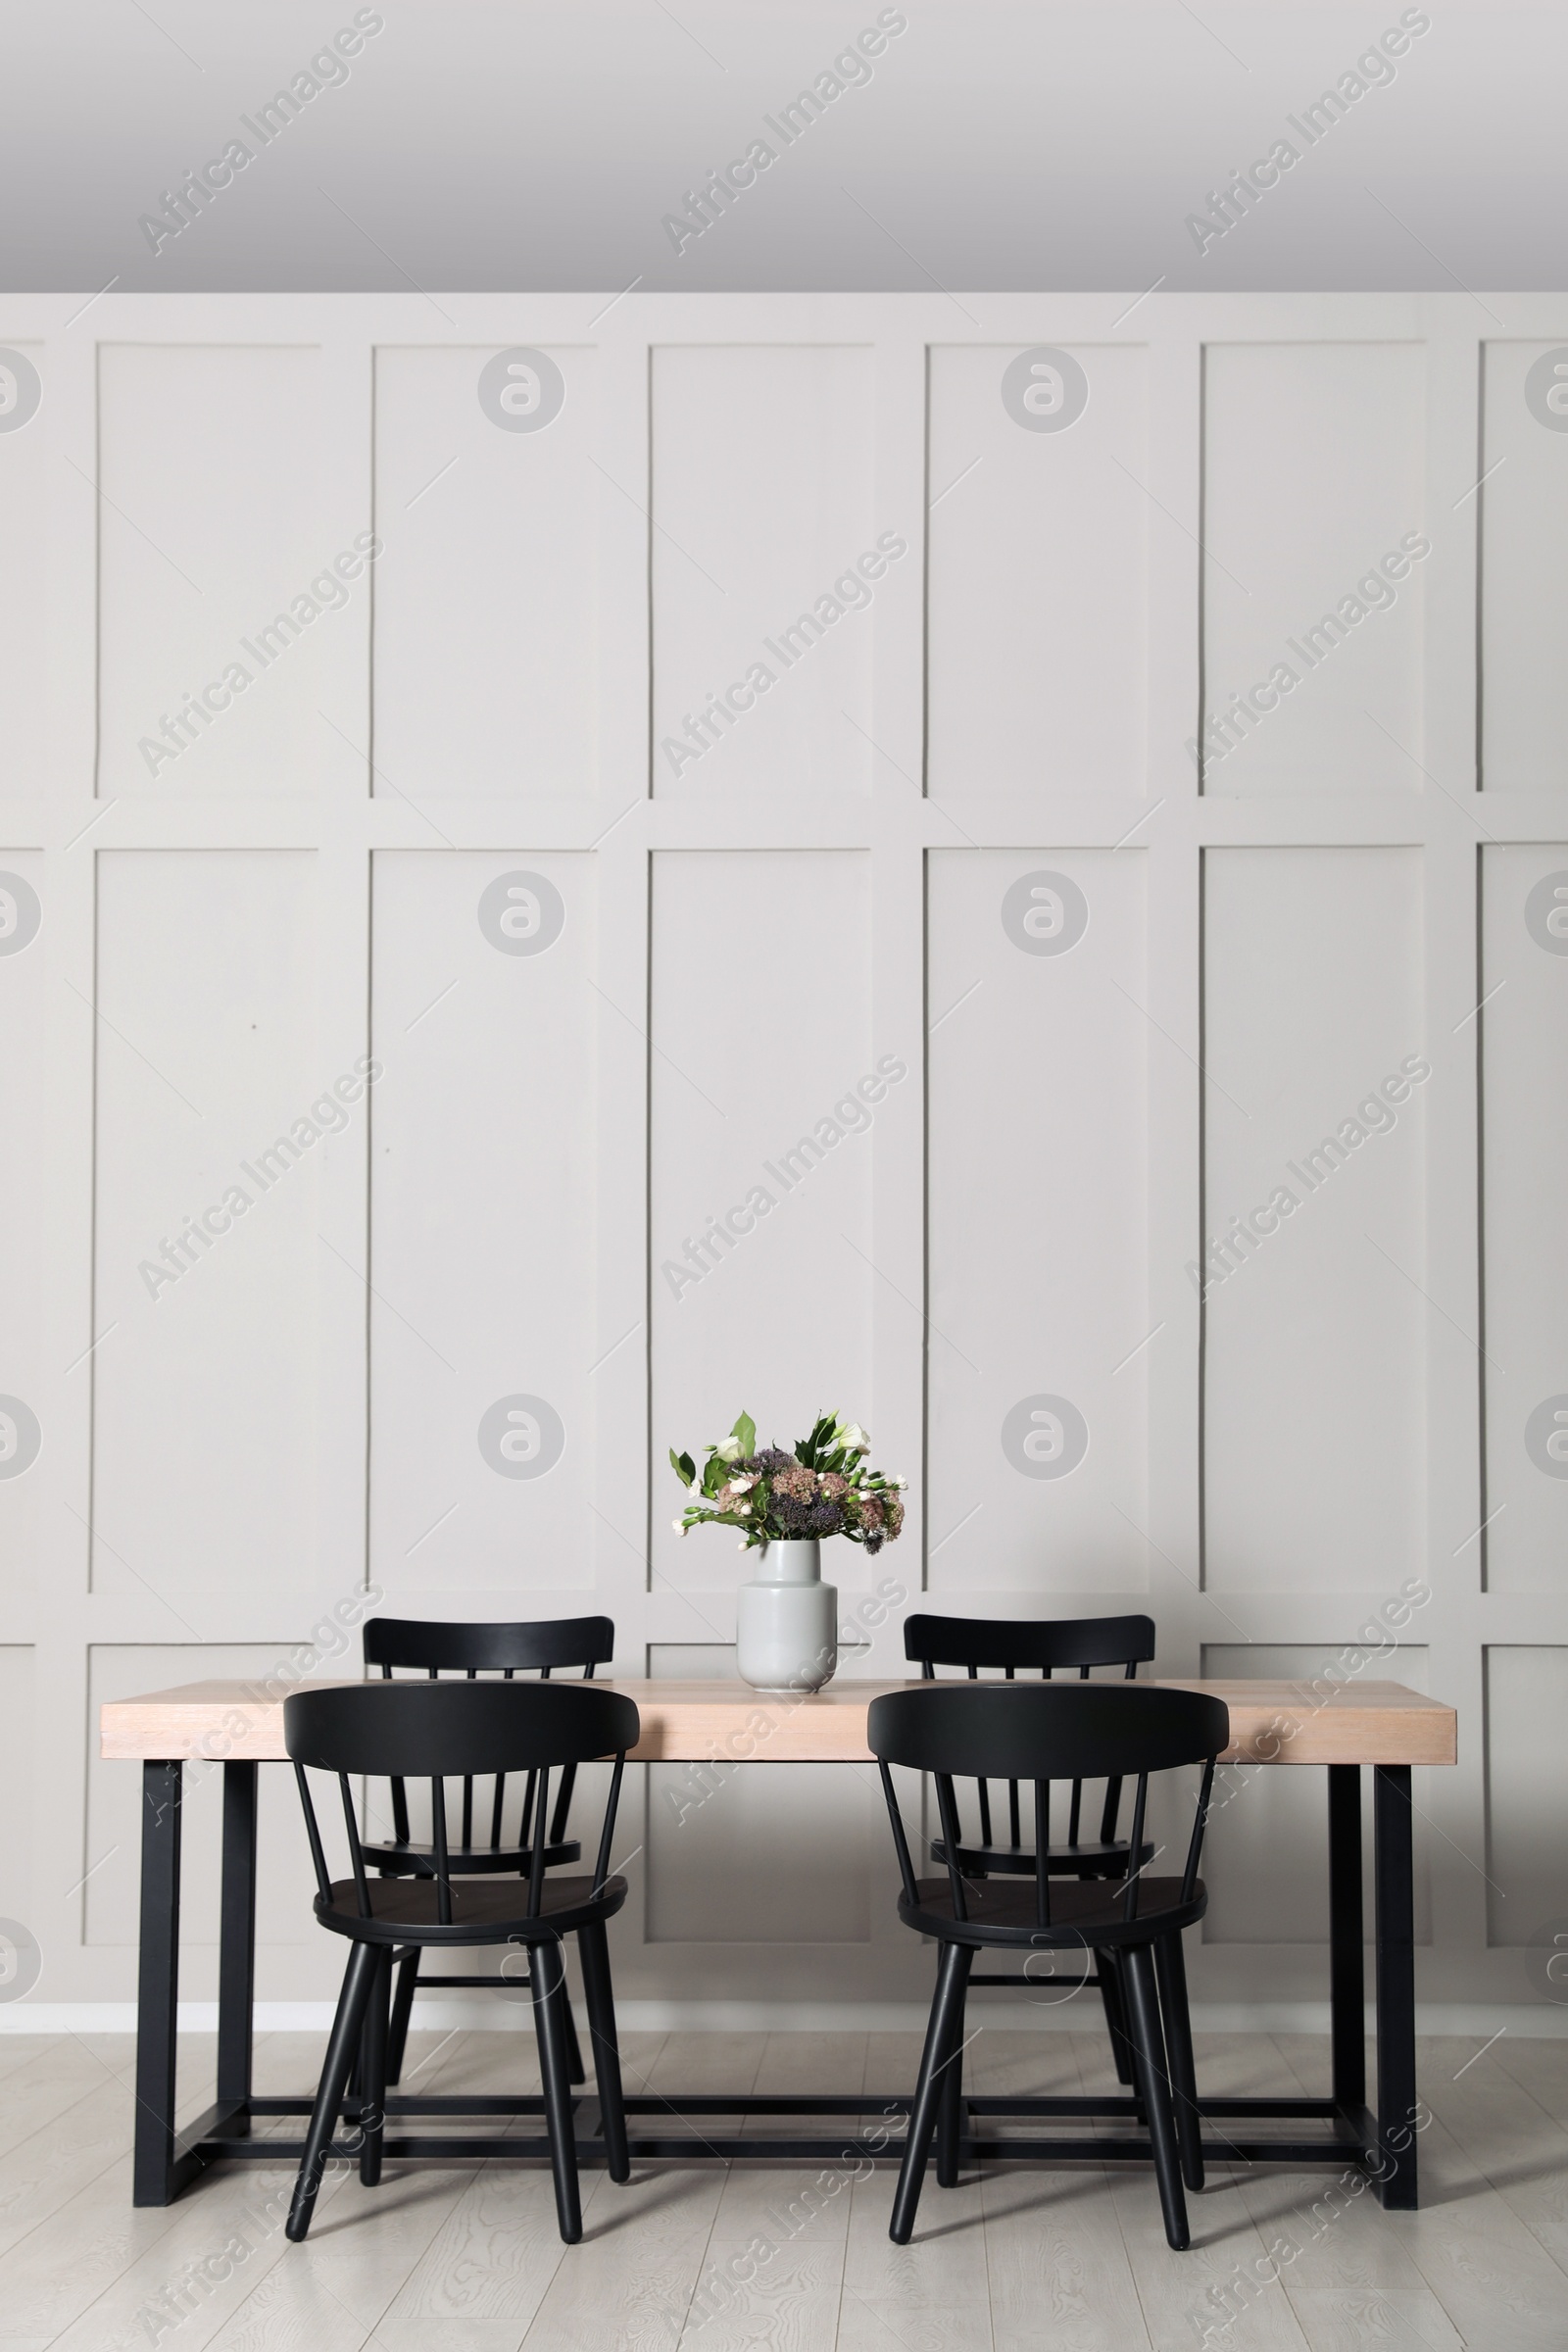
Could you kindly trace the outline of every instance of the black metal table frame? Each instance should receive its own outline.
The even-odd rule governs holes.
[[[1332,2095],[1202,2098],[1198,2103],[1204,2119],[1237,2128],[1204,2140],[1204,2155],[1217,2162],[1327,2163],[1367,2173],[1386,2208],[1413,2211],[1418,2201],[1410,1767],[1374,1765],[1377,2113],[1366,2106],[1360,1766],[1328,1765]],[[310,2095],[257,2095],[252,2088],[258,1764],[224,1762],[216,2102],[183,2131],[176,2131],[176,2037],[183,1765],[177,1760],[144,1762],[133,2202],[138,2206],[167,2206],[218,2159],[297,2163],[304,2140],[254,2133],[259,2119],[310,2113]],[[967,2096],[961,2161],[1149,2161],[1147,2135],[987,2137],[971,2128],[982,2119],[1137,2120],[1135,2099],[1109,2095]],[[875,2151],[819,2132],[794,2138],[726,2133],[710,2137],[690,2129],[632,2131],[633,2159],[899,2159],[904,2141],[890,2137]],[[628,2116],[697,2124],[705,2115],[895,2117],[907,2110],[908,2095],[772,2095],[627,2096]],[[435,2132],[386,2134],[387,2158],[547,2158],[547,2139]],[[542,2115],[539,2095],[389,2095],[386,2121]],[[578,2100],[580,2162],[605,2160],[595,2099]],[[1307,2120],[1330,2127],[1326,2134],[1297,2139],[1244,2136],[1247,2125]],[[338,2156],[358,2153],[353,2138],[333,2145]]]

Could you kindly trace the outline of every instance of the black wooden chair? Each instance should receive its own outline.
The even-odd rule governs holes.
[[[1128,1682],[1155,1652],[1155,1626],[1148,1615],[1055,1620],[981,1620],[917,1613],[905,1622],[906,1655],[919,1662],[923,1680],[934,1680],[938,1666],[962,1668],[970,1681],[998,1671],[1010,1683],[1020,1669],[1050,1681],[1058,1669],[1088,1682],[1094,1669],[1119,1668]],[[1105,1784],[1098,1837],[1082,1837],[1083,1783],[1074,1779],[1067,1793],[1066,1840],[1048,1844],[1047,1874],[1084,1879],[1123,1877],[1129,1865],[1129,1841],[1117,1835],[1122,1789],[1118,1777]],[[1036,1875],[1035,1845],[1021,1837],[1019,1784],[1007,1783],[1005,1840],[994,1835],[990,1784],[982,1778],[977,1788],[979,1838],[960,1839],[956,1859],[965,1877]],[[1080,1986],[1095,1984],[1100,1989],[1118,2079],[1131,2085],[1134,2075],[1116,1962],[1108,1952]],[[1019,1987],[1035,1982],[1018,1974],[989,1973],[971,1976],[971,1985]],[[948,1858],[940,1839],[930,1849],[937,1864]]]
[[[908,1690],[876,1698],[869,1711],[868,1742],[879,1763],[903,1882],[900,1918],[941,1946],[937,1982],[891,2223],[894,2243],[909,2242],[933,2131],[937,2133],[939,2182],[950,2186],[957,2178],[962,2128],[961,2065],[965,1996],[975,1952],[1001,1948],[1020,1954],[1113,1952],[1126,1995],[1126,2030],[1149,2131],[1168,2242],[1178,2251],[1190,2243],[1183,2184],[1200,2190],[1204,2175],[1180,1932],[1202,1917],[1208,1900],[1198,1871],[1216,1757],[1229,1741],[1228,1709],[1202,1692],[1100,1684],[990,1685]],[[1049,1806],[1052,1782],[1137,1777],[1128,1854],[1143,1854],[1149,1775],[1200,1763],[1204,1768],[1183,1874],[1155,1877],[1139,1865],[1118,1880],[1054,1878],[1049,1867]],[[1038,1824],[1033,1878],[967,1878],[956,1858],[961,1849],[953,1781],[961,1776],[1031,1784]],[[892,1764],[934,1775],[947,1868],[943,1879],[917,1879],[892,1781]]]
[[[547,1682],[555,1669],[580,1669],[585,1680],[613,1655],[614,1628],[610,1617],[595,1617],[501,1624],[418,1621],[378,1616],[363,1628],[365,1661],[389,1681],[397,1670],[420,1671],[433,1681],[444,1673],[464,1673],[470,1682],[483,1673],[499,1673],[508,1681],[519,1673],[538,1673]],[[476,1838],[473,1777],[463,1780],[460,1837],[448,1855],[453,1876],[522,1875],[531,1870],[536,1810],[536,1775],[525,1781],[514,1837],[507,1833],[505,1775],[496,1777],[490,1804],[488,1837]],[[387,2052],[387,2081],[400,2082],[415,1995],[420,1988],[496,1987],[494,1977],[463,1975],[421,1979],[421,1952],[417,1948],[399,1959]],[[383,1875],[431,1875],[432,1847],[412,1839],[405,1778],[391,1778],[392,1838],[367,1840],[366,1863]],[[564,1772],[546,1834],[545,1869],[559,1868],[581,1860],[581,1844],[566,1836],[575,1771]],[[566,2011],[568,2071],[574,2084],[585,2079],[569,1998]],[[518,1980],[508,1979],[506,1990],[514,1991]]]
[[[567,2078],[564,1936],[577,1936],[610,2176],[623,2182],[629,2166],[606,1924],[625,1900],[626,1881],[610,1873],[611,1846],[626,1751],[639,1740],[639,1710],[624,1695],[575,1685],[379,1683],[295,1693],[285,1701],[284,1736],[295,1766],[318,1887],[315,1910],[320,1924],[352,1944],[286,2227],[290,2240],[305,2238],[358,2049],[360,2174],[367,2186],[380,2179],[384,2140],[388,2014],[393,1952],[507,1944],[526,1950],[561,2235],[569,2244],[582,2236],[571,2091]],[[545,1842],[535,1839],[528,1878],[457,1875],[445,1838],[447,1779],[525,1772],[536,1776],[541,1816],[548,1802],[550,1774],[612,1755],[614,1762],[593,1876],[546,1877]],[[350,1779],[368,1775],[430,1781],[433,1838],[430,1872],[393,1878],[370,1877],[353,1803]],[[329,1876],[305,1768],[337,1774],[352,1864],[352,1879],[333,1883]]]

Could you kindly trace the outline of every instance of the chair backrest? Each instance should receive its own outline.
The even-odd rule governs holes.
[[[918,1613],[905,1621],[906,1656],[920,1663],[923,1680],[935,1680],[937,1666],[962,1667],[972,1682],[984,1671],[1002,1671],[1010,1682],[1018,1670],[1038,1671],[1049,1681],[1056,1669],[1077,1669],[1080,1680],[1088,1681],[1093,1669],[1119,1666],[1129,1682],[1135,1678],[1138,1664],[1155,1656],[1155,1626],[1147,1614],[1054,1620],[990,1620]],[[1107,1779],[1102,1812],[1101,1840],[1114,1841],[1122,1790],[1119,1776]],[[1074,1779],[1070,1787],[1067,1840],[1071,1846],[1080,1842],[1082,1779]],[[990,1789],[985,1778],[977,1784],[982,1844],[992,1844]],[[1018,1782],[1009,1780],[1007,1800],[1010,1843],[1020,1844],[1020,1809]]]
[[[383,1680],[391,1680],[396,1669],[421,1671],[433,1680],[444,1671],[464,1673],[472,1681],[481,1673],[538,1673],[547,1682],[556,1668],[579,1668],[586,1680],[614,1654],[614,1622],[604,1616],[506,1623],[408,1620],[382,1616],[366,1621],[363,1630],[366,1666],[379,1666]],[[574,1770],[563,1773],[547,1836],[552,1844],[564,1840],[574,1788]],[[404,1775],[390,1779],[394,1836],[407,1843],[410,1826]],[[505,1774],[497,1774],[492,1797],[489,1845],[494,1852],[504,1844]],[[471,1849],[473,1841],[473,1782],[469,1775],[462,1788],[461,1844]],[[528,1846],[535,1819],[536,1782],[526,1784],[516,1846]]]
[[[379,1666],[387,1678],[395,1668],[421,1670],[433,1676],[441,1672],[542,1672],[547,1680],[555,1668],[581,1668],[590,1679],[596,1665],[609,1662],[613,1654],[614,1625],[607,1616],[501,1623],[410,1620],[383,1616],[367,1620],[363,1627],[365,1663]]]
[[[916,1612],[905,1622],[906,1657],[920,1661],[924,1679],[932,1679],[938,1665],[964,1667],[973,1675],[982,1670],[1003,1671],[1010,1678],[1017,1669],[1040,1670],[1048,1677],[1056,1669],[1078,1668],[1085,1677],[1093,1667],[1121,1666],[1132,1680],[1138,1663],[1152,1660],[1155,1651],[1155,1626],[1147,1614],[1053,1620],[976,1619]]]
[[[361,1917],[370,1914],[364,1846],[352,1800],[351,1778],[365,1776],[428,1780],[431,1786],[433,1869],[440,1922],[452,1921],[446,1780],[523,1772],[537,1782],[539,1819],[546,1815],[551,1771],[574,1772],[580,1762],[613,1756],[614,1767],[602,1827],[594,1883],[596,1890],[605,1883],[626,1751],[640,1739],[639,1709],[622,1694],[576,1685],[456,1682],[380,1683],[295,1692],[284,1703],[284,1738],[295,1767],[318,1882],[323,1900],[330,1900],[330,1881],[306,1773],[309,1766],[338,1777]],[[528,1881],[527,1917],[538,1917],[543,1887],[545,1841],[534,1838]]]
[[[889,1767],[896,1764],[934,1775],[955,1916],[967,1918],[954,1789],[955,1776],[1033,1783],[1035,1805],[1035,1870],[1037,1925],[1052,1925],[1048,1859],[1050,1791],[1052,1781],[1136,1777],[1136,1796],[1122,1894],[1125,1918],[1135,1917],[1150,1774],[1200,1762],[1204,1769],[1183,1874],[1184,1900],[1195,1886],[1216,1758],[1230,1740],[1228,1710],[1222,1701],[1201,1692],[1112,1684],[1019,1685],[963,1683],[889,1693],[874,1700],[868,1712],[868,1745],[877,1756],[906,1897],[917,1901],[916,1882]]]

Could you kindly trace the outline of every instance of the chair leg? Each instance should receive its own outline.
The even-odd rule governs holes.
[[[397,1984],[392,2005],[388,2038],[386,2079],[389,2084],[397,2084],[401,2079],[414,1999],[418,1983],[421,1952],[416,1948],[398,1964]]]
[[[530,1947],[533,2009],[537,2036],[560,2230],[563,2241],[570,2245],[580,2241],[582,2230],[573,2108],[567,2073],[564,2010],[564,1950],[559,1941],[545,1941]]]
[[[384,2144],[388,2026],[392,1964],[389,1946],[378,1950],[378,1964],[367,2003],[360,2047],[361,2132],[360,2179],[364,2186],[378,2186],[381,2178]]]
[[[1152,2150],[1167,2238],[1172,2250],[1186,2250],[1191,2242],[1165,2061],[1152,1956],[1148,1945],[1124,1948],[1121,1964],[1136,2062],[1149,2124]]]
[[[356,1941],[351,1952],[330,2035],[285,2231],[291,2242],[302,2242],[309,2230],[330,2143],[353,2064],[365,2011],[381,1959],[376,1945]]]
[[[563,1993],[568,2081],[573,2085],[583,2085],[587,2080],[569,1993],[564,1986]]]
[[[578,1929],[578,1945],[610,2179],[620,2183],[629,2179],[630,2166],[607,1933],[602,1921]]]
[[[955,2013],[961,2015],[972,1954],[968,1947],[944,1942],[940,1954],[937,1981],[889,2230],[892,2242],[906,2245],[911,2236],[942,2083],[940,2071],[943,2058],[953,2044],[952,2023]]]
[[[1187,2189],[1197,2194],[1204,2188],[1204,2170],[1183,1950],[1179,1933],[1161,1939],[1154,1947],[1155,1972],[1164,2030],[1182,2173]]]
[[[1115,1960],[1108,1950],[1102,1948],[1097,1956],[1097,1970],[1107,2030],[1118,2081],[1126,2086],[1134,2082],[1134,2072],[1126,2031],[1124,2003]]]
[[[962,2060],[965,2013],[965,1988],[960,1988],[940,2071],[936,2132],[937,2180],[940,2187],[955,2187],[959,2180],[962,2113]]]

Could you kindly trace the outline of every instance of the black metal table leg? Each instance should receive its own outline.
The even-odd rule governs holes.
[[[143,1770],[142,1844],[133,2180],[134,2206],[167,2206],[175,2194],[174,2139],[182,1770],[180,1762],[146,1761]]]
[[[217,2091],[219,2105],[249,2106],[252,2079],[258,1765],[254,1762],[228,1761],[223,1765],[223,1799]]]
[[[1411,1775],[1409,1766],[1379,1765],[1374,1768],[1378,2117],[1377,2139],[1380,2195],[1385,2208],[1413,2211],[1418,2204],[1415,2137],[1418,2114],[1416,2082],[1413,1943],[1413,1871],[1411,1819]]]
[[[1364,1946],[1360,1772],[1353,1764],[1327,1767],[1330,1877],[1332,2083],[1335,2105],[1359,2119],[1366,2097]]]

